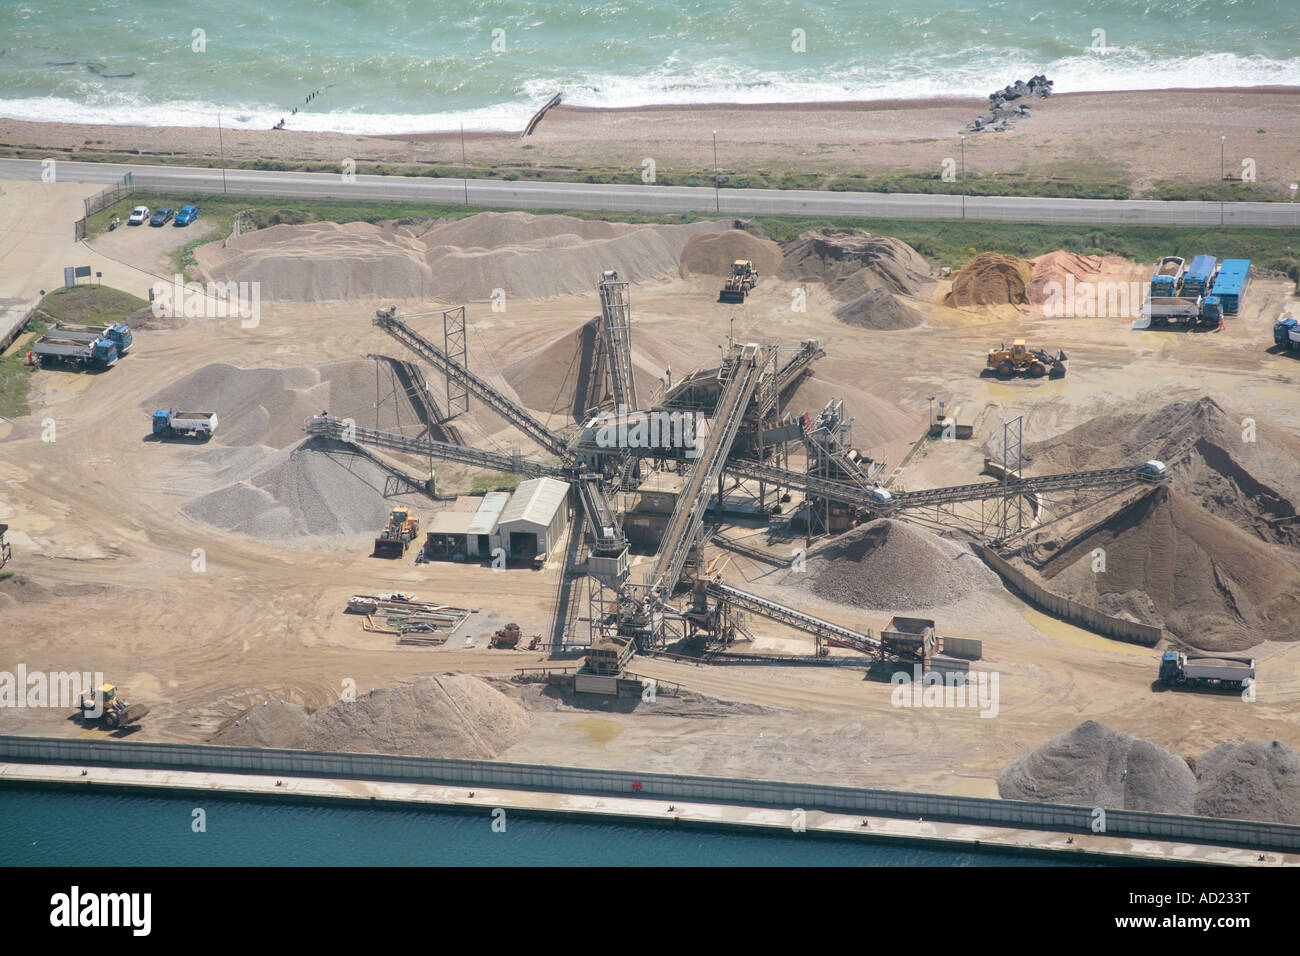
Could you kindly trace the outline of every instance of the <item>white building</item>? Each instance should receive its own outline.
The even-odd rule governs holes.
[[[496,533],[511,560],[527,560],[538,556],[547,557],[560,544],[568,517],[567,499],[570,487],[569,483],[550,477],[542,477],[521,482],[505,507],[496,523]]]

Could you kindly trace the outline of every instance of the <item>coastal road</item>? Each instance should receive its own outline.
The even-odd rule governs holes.
[[[202,194],[226,191],[233,194],[473,205],[477,207],[550,210],[576,210],[668,214],[689,212],[744,216],[757,214],[835,216],[901,219],[960,219],[1054,223],[1152,225],[1300,227],[1300,205],[1293,203],[1236,203],[1007,197],[980,197],[816,191],[654,186],[446,179],[416,177],[356,175],[348,182],[339,174],[138,165],[58,162],[55,173],[60,182],[114,184],[130,172],[136,187]],[[0,179],[40,180],[43,165],[37,160],[0,159]]]

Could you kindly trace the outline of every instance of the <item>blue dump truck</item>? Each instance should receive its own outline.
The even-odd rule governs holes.
[[[1300,325],[1294,317],[1287,316],[1279,320],[1274,326],[1274,344],[1290,350],[1300,351]]]
[[[1199,255],[1193,258],[1184,275],[1182,285],[1181,296],[1187,298],[1203,297],[1209,294],[1216,273],[1217,259],[1209,255]]]
[[[60,364],[80,368],[106,369],[116,364],[118,357],[117,347],[112,340],[101,335],[93,337],[89,342],[66,337],[57,331],[51,331],[37,339],[27,354],[28,365],[43,367]]]
[[[153,412],[152,418],[152,434],[161,438],[189,436],[205,440],[209,439],[217,428],[218,418],[216,412],[202,411],[180,411],[165,409]]]
[[[93,326],[66,324],[59,322],[55,324],[50,334],[66,340],[85,342],[92,342],[101,337],[107,338],[115,344],[119,356],[125,356],[129,351],[133,341],[130,327],[122,322],[103,326]]]
[[[1184,273],[1184,259],[1177,257],[1169,256],[1161,259],[1151,280],[1149,293],[1150,297],[1176,297],[1180,295]]]
[[[1152,329],[1171,326],[1186,327],[1196,325],[1216,328],[1222,323],[1223,313],[1220,300],[1217,296],[1197,297],[1149,297],[1143,306],[1142,314],[1149,319],[1148,327]]]
[[[1243,259],[1224,259],[1212,286],[1212,295],[1220,299],[1223,312],[1227,315],[1234,315],[1238,314],[1245,291],[1250,281],[1251,261]]]

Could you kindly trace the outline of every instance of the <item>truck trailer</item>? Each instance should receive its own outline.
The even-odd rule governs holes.
[[[1207,295],[1211,289],[1217,266],[1217,259],[1209,255],[1199,255],[1193,258],[1184,275],[1181,292],[1181,297],[1198,297]]]
[[[159,410],[152,415],[152,433],[161,438],[188,436],[206,439],[211,437],[217,427],[218,419],[216,412]]]
[[[133,339],[129,326],[123,323],[116,323],[100,326],[74,325],[59,322],[55,324],[50,334],[66,340],[85,342],[92,342],[101,337],[107,338],[115,344],[119,356],[125,356],[130,350]]]
[[[1158,683],[1170,686],[1192,685],[1213,686],[1235,689],[1242,689],[1255,680],[1255,659],[1247,657],[1220,656],[1211,658],[1188,658],[1186,654],[1173,651],[1163,653],[1158,676]]]
[[[1220,299],[1216,296],[1200,297],[1189,297],[1184,295],[1177,297],[1149,297],[1143,306],[1142,315],[1149,320],[1148,327],[1182,326],[1201,325],[1217,328],[1222,323],[1223,311]]]
[[[106,369],[117,363],[118,351],[113,341],[101,335],[90,341],[77,341],[52,332],[39,337],[27,353],[27,364],[42,367],[60,364],[80,368]]]
[[[1249,284],[1251,276],[1251,261],[1243,259],[1225,259],[1221,265],[1213,284],[1212,295],[1220,299],[1223,312],[1228,315],[1237,315],[1240,309],[1242,298]]]
[[[1169,256],[1161,259],[1157,265],[1156,270],[1151,279],[1149,295],[1153,297],[1174,297],[1179,295],[1181,289],[1184,272],[1184,259],[1173,256]]]

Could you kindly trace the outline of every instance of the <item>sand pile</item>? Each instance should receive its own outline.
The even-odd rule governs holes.
[[[783,260],[780,277],[802,282],[811,281],[824,283],[828,291],[842,302],[849,302],[872,290],[907,295],[923,294],[932,284],[929,264],[916,250],[901,240],[892,237],[878,236],[857,229],[825,229],[805,233],[782,246]]]
[[[1243,441],[1243,414],[1229,414],[1208,396],[1193,402],[1175,402],[1145,413],[1101,415],[1053,439],[1034,444],[1027,450],[1038,474],[1113,467],[1155,459],[1165,462],[1180,493],[1199,502],[1204,508],[1265,540],[1300,549],[1300,521],[1295,520],[1300,506],[1300,437],[1262,422],[1255,422],[1255,441]]]
[[[833,314],[845,324],[877,330],[894,330],[917,327],[923,320],[920,313],[898,296],[883,289],[873,289],[835,309]]]
[[[476,759],[492,759],[525,737],[529,729],[528,715],[518,704],[481,680],[467,676],[447,674],[435,677],[420,677],[309,713],[302,708],[282,701],[256,705],[221,729],[211,742],[226,745]]]
[[[1188,814],[1193,812],[1197,780],[1183,758],[1146,740],[1107,728],[1091,719],[1013,761],[996,776],[999,793],[1003,799],[1035,801],[1090,807]]]
[[[947,306],[964,307],[1007,304],[1018,305],[1028,303],[1027,288],[1032,278],[1032,268],[1029,262],[1021,258],[994,252],[980,253],[953,276],[952,287],[944,301]]]
[[[731,229],[723,232],[693,236],[687,243],[681,255],[680,274],[684,277],[699,275],[716,277],[720,284],[729,272],[734,261],[740,259],[752,260],[762,282],[777,277],[782,263],[781,246],[770,240],[760,238],[742,230]]]
[[[192,462],[212,468],[215,480],[229,483],[182,503],[180,511],[192,519],[220,529],[267,540],[290,541],[310,535],[328,536],[373,533],[383,526],[392,507],[406,506],[421,516],[434,508],[432,500],[406,483],[405,479],[365,452],[342,442],[316,437],[279,451],[263,449],[220,449],[194,456]]]
[[[1060,288],[1054,291],[1057,296],[1063,296],[1067,290],[1069,278],[1073,277],[1074,283],[1085,282],[1119,281],[1126,282],[1133,281],[1141,271],[1141,267],[1132,261],[1119,256],[1091,256],[1060,250],[1031,259],[1032,275],[1027,290],[1029,304],[1040,305],[1049,297],[1044,288],[1050,283],[1056,283]]]
[[[1022,560],[1037,568],[1050,590],[1112,615],[1164,627],[1186,645],[1208,651],[1241,650],[1266,640],[1293,640],[1300,636],[1300,572],[1280,551],[1210,513],[1165,485],[1150,490],[1106,519],[1062,541],[1039,542],[1026,551]],[[1105,571],[1094,572],[1095,550],[1104,549]]]
[[[859,607],[907,610],[949,605],[976,591],[999,586],[999,579],[969,550],[909,524],[891,519],[879,519],[846,533],[808,559],[805,572],[789,571],[779,584],[806,591],[828,601]]]
[[[1201,815],[1300,825],[1300,754],[1279,741],[1230,741],[1219,745],[1196,760],[1198,787],[1195,798],[1195,813]]]
[[[280,448],[301,439],[303,421],[323,410],[342,417],[355,417],[359,424],[387,429],[408,429],[419,421],[416,410],[399,384],[400,400],[387,402],[379,411],[377,426],[375,409],[376,364],[367,359],[346,359],[308,367],[247,369],[216,362],[196,370],[147,398],[140,407],[148,413],[161,408],[216,411],[219,423],[212,442],[227,445],[266,445]],[[385,396],[395,388],[386,362],[379,369],[380,385]]]
[[[444,302],[484,300],[501,288],[508,297],[541,298],[593,291],[602,269],[616,268],[622,277],[637,282],[677,272],[683,249],[692,237],[727,229],[728,222],[703,222],[681,225],[644,225],[515,213],[485,213],[423,227],[320,223],[276,226],[196,249],[196,260],[205,277],[216,281],[260,281],[262,299],[302,301],[431,299]]]

